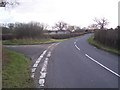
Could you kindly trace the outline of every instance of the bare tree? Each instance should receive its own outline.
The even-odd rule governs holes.
[[[42,23],[41,22],[41,27],[43,27],[43,30],[47,30],[49,26],[48,24]]]
[[[11,7],[15,7],[15,6],[20,4],[18,1],[14,0],[0,0],[0,7],[8,7],[6,6]]]
[[[67,23],[61,21],[57,23],[56,23],[54,27],[55,28],[58,30],[63,31],[61,30],[66,30],[67,28]]]
[[[98,25],[96,24],[91,24],[91,25],[87,27],[90,29],[98,29]]]
[[[99,29],[104,29],[107,24],[108,26],[108,20],[103,17],[104,18],[100,19],[95,18],[94,21],[98,24],[95,24],[99,27],[101,28]]]
[[[71,25],[73,26],[69,25],[67,29],[68,30],[71,32],[74,32],[75,30],[75,26]]]

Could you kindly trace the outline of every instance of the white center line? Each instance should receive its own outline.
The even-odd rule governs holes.
[[[110,69],[97,61],[88,55],[86,53],[85,56],[86,56],[93,61],[104,68],[105,69],[109,71],[115,75],[119,77],[120,77],[120,75]]]
[[[75,43],[75,47],[79,50],[81,49],[79,48],[78,47]]]
[[[76,42],[73,43],[76,44]]]

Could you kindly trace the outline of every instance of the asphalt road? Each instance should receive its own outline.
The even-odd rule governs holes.
[[[31,45],[11,46],[7,46],[7,48],[17,51],[18,51],[24,54],[29,57],[30,57],[33,62],[32,67],[31,65],[32,71],[32,79],[33,77],[37,88],[45,87],[48,88],[118,88],[120,83],[118,82],[120,78],[120,73],[119,75],[118,68],[119,64],[118,60],[120,57],[116,55],[112,54],[96,48],[88,43],[87,40],[91,35],[92,34],[87,34],[79,38],[73,38],[60,43],[49,44],[43,45]]]

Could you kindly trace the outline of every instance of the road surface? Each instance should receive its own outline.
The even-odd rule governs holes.
[[[45,87],[46,88],[118,88],[120,83],[118,82],[120,78],[120,73],[119,75],[118,68],[119,64],[118,60],[120,57],[116,55],[112,54],[96,48],[88,43],[87,40],[91,35],[92,34],[87,34],[83,36],[78,38],[73,38],[60,43],[47,44],[43,45],[30,45],[10,46],[5,46],[8,48],[22,53],[31,58],[32,62],[33,63],[31,67],[32,73],[31,77],[34,78],[35,83],[37,88]]]

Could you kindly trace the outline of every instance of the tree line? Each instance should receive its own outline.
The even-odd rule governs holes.
[[[13,24],[11,23],[6,26],[8,27],[2,27],[2,39],[4,40],[8,39],[12,39],[16,38],[19,39],[30,38],[35,39],[50,38],[48,37],[54,38],[58,38],[58,39],[62,37],[62,38],[66,38],[76,36],[78,36],[78,34],[70,35],[72,34],[68,35],[56,35],[52,36],[54,35],[47,36],[49,35],[44,35],[44,32],[49,31],[48,26],[48,25],[41,23],[35,22],[31,22],[29,23],[17,23]],[[69,31],[71,33],[75,32],[78,33],[85,31],[80,28],[81,27],[70,25],[62,21],[57,22],[52,28],[52,29],[59,31]]]

